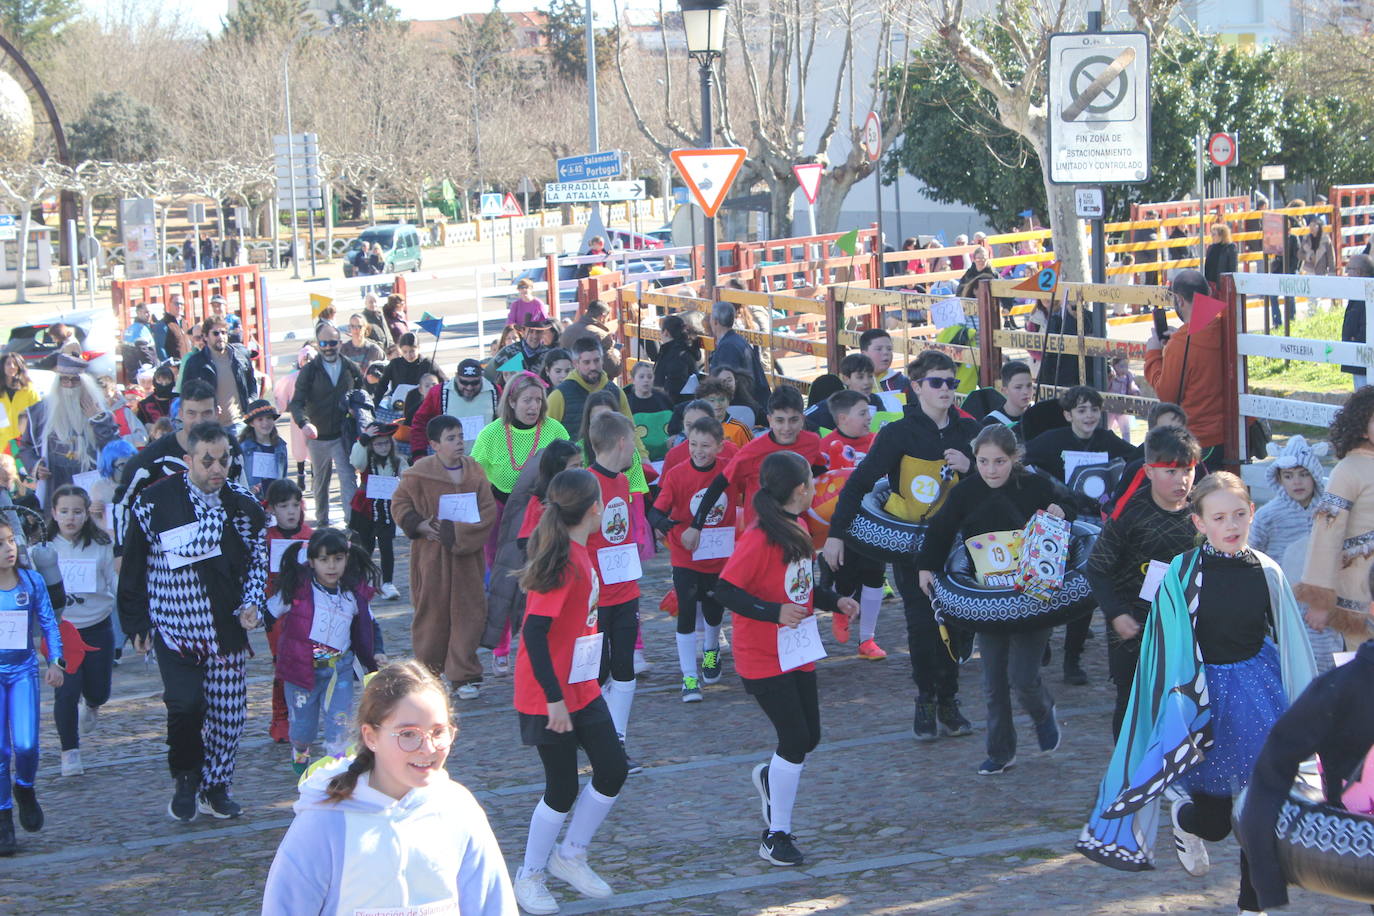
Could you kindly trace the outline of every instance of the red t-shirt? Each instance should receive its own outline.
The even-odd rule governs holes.
[[[822,465],[819,436],[813,432],[802,430],[793,445],[778,445],[769,433],[752,440],[742,448],[726,467],[723,473],[736,492],[736,501],[744,507],[743,523],[746,528],[751,525],[754,519],[752,500],[757,489],[759,472],[764,459],[777,451],[794,451],[803,457],[810,466]]]
[[[784,563],[781,549],[767,540],[761,528],[751,527],[741,537],[720,575],[721,580],[732,583],[750,594],[766,602],[799,604],[811,611],[813,607],[813,558],[809,556],[792,563]],[[736,671],[744,678],[758,679],[777,676],[783,673],[778,663],[777,646],[779,624],[754,619],[733,613],[733,649]],[[814,671],[814,662],[793,670]]]
[[[586,545],[601,581],[600,606],[617,605],[637,598],[641,595],[637,577],[624,582],[608,583],[604,568],[608,556],[600,551],[616,550],[624,554],[634,550],[637,563],[638,544],[632,536],[631,525],[629,484],[623,472],[608,477],[593,468],[592,473],[600,485],[604,508],[600,527],[590,534]]]
[[[727,559],[693,560],[692,553],[683,546],[681,541],[682,533],[691,524],[705,491],[720,473],[721,462],[718,458],[707,470],[698,470],[690,460],[677,465],[661,478],[659,494],[654,507],[678,523],[667,533],[666,542],[669,548],[672,566],[713,574],[720,573]],[[734,516],[730,502],[729,488],[718,499],[715,508],[707,515],[706,528],[733,528]]]
[[[525,614],[552,618],[548,639],[549,654],[563,694],[564,701],[570,713],[582,709],[601,694],[596,677],[574,684],[568,683],[576,639],[597,632],[598,579],[585,546],[570,541],[568,571],[562,585],[549,592],[529,592]],[[547,715],[547,699],[534,674],[522,640],[515,667],[514,704],[519,712],[535,715]]]
[[[664,457],[661,474],[665,474],[673,467],[690,459],[689,443],[685,440],[670,449]],[[716,459],[719,467],[725,467],[739,451],[739,447],[733,442],[728,439],[724,439]]]
[[[829,470],[836,470],[855,467],[861,462],[871,448],[876,435],[873,431],[857,438],[846,437],[836,429],[821,440],[820,448],[825,465]]]
[[[545,508],[542,500],[532,496],[526,505],[519,530],[517,534],[517,539],[527,539],[531,537],[539,522],[542,517]]]
[[[264,598],[270,598],[277,592],[276,584],[280,572],[271,572],[271,564],[272,542],[282,540],[296,540],[307,541],[315,533],[311,527],[303,523],[298,531],[291,535],[286,535],[275,525],[269,526],[266,530],[266,537],[268,541],[269,557],[269,570],[264,593]]]

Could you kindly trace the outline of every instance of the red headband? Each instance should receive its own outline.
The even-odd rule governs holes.
[[[1192,462],[1185,463],[1179,462],[1153,462],[1145,465],[1145,467],[1154,468],[1169,468],[1188,469],[1196,467],[1196,463]]]

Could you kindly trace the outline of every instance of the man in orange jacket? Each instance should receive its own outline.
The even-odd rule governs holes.
[[[1223,469],[1224,422],[1223,323],[1219,318],[1194,331],[1189,324],[1195,294],[1209,295],[1210,288],[1202,273],[1196,270],[1184,270],[1177,274],[1170,285],[1177,313],[1185,324],[1169,334],[1163,343],[1154,332],[1146,343],[1145,376],[1161,401],[1176,403],[1183,407],[1188,417],[1188,427],[1202,446],[1203,462],[1210,472]]]

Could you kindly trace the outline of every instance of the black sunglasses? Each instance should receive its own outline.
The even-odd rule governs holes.
[[[331,348],[339,346],[339,340],[322,340],[318,342],[318,346],[322,348]]]
[[[924,383],[928,384],[934,389],[946,387],[952,390],[956,388],[959,384],[959,379],[952,377],[926,377],[915,381],[918,383]]]

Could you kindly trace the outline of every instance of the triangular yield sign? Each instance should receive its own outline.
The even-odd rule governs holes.
[[[707,218],[714,218],[741,167],[748,151],[743,148],[718,148],[674,150],[669,154],[699,206]]]
[[[525,215],[513,193],[506,192],[502,202],[502,217],[519,217]]]
[[[802,163],[794,165],[793,170],[800,187],[807,199],[809,204],[815,203],[824,167],[821,163]]]

